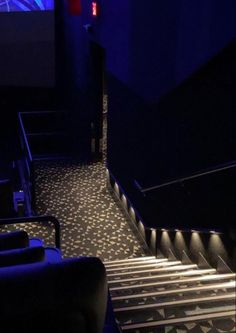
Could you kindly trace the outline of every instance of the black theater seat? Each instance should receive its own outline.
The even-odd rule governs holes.
[[[0,291],[1,295],[0,314],[1,329],[5,332],[15,332],[15,325],[10,318],[14,318],[14,322],[17,322],[17,333],[41,332],[45,331],[62,333],[66,332],[71,333],[75,332],[86,333],[116,333],[118,332],[108,291],[105,268],[102,262],[97,257],[84,257],[69,259],[62,259],[59,254],[58,249],[49,249],[52,253],[47,253],[48,248],[38,247],[27,247],[5,251],[0,251]]]
[[[1,331],[11,333],[16,332],[16,322],[18,333],[44,332],[71,333],[119,333],[109,295],[105,267],[99,258],[93,257],[81,257],[69,259],[62,259],[59,248],[53,248],[38,246],[36,241],[43,242],[39,239],[30,239],[26,231],[17,231],[0,234],[0,292],[1,296],[0,313]],[[7,224],[41,221],[49,221],[54,222],[55,232],[55,242],[60,248],[60,224],[54,217],[48,216],[19,218],[0,220],[0,225]]]
[[[0,268],[0,289],[1,295],[0,314],[1,328],[3,332],[15,332],[15,323],[17,323],[17,333],[42,332],[65,332],[70,333],[74,332],[87,333],[102,333],[104,325],[107,303],[107,286],[105,269],[101,261],[97,258],[85,258],[81,257],[61,261],[57,263],[50,264],[46,262]]]

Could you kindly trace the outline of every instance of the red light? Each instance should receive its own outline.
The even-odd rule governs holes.
[[[81,15],[82,11],[81,0],[68,0],[68,5],[69,13],[72,15]]]
[[[97,8],[97,3],[96,2],[92,2],[92,16],[97,16],[98,13]]]

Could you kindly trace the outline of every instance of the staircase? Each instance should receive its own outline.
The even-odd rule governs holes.
[[[122,332],[149,333],[209,333],[236,332],[236,280],[235,282],[236,274],[231,271],[224,265],[218,270],[209,266],[207,262],[201,254],[198,265],[191,262],[184,251],[183,256],[181,261],[176,259],[171,251],[168,258],[163,257],[157,258],[153,256],[128,259],[124,260],[108,261],[104,262],[106,269],[110,293],[114,311],[116,318]]]

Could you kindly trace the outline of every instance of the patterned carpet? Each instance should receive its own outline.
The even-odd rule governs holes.
[[[103,259],[120,259],[144,255],[144,244],[140,243],[135,235],[135,230],[127,219],[124,214],[115,201],[106,184],[106,170],[104,164],[100,162],[87,165],[81,165],[72,161],[47,161],[39,162],[36,168],[36,180],[37,206],[39,214],[47,214],[56,216],[61,223],[62,231],[62,250],[64,257],[69,257],[82,255],[91,256],[97,256]],[[47,227],[43,234],[41,229],[41,236],[45,239],[53,239]]]
[[[42,161],[36,163],[35,173],[36,177],[36,213],[40,215],[53,215],[58,219],[61,225],[61,245],[63,257],[88,256],[97,256],[104,260],[121,259],[145,255],[148,250],[140,238],[137,230],[130,220],[128,220],[123,210],[115,200],[107,185],[106,170],[103,162],[97,162],[86,165],[82,165],[75,161],[62,160]],[[28,224],[12,225],[5,227],[1,227],[1,233],[10,230],[22,229],[27,231],[30,237],[38,237],[44,240],[45,246],[54,246],[54,229],[52,224],[39,223],[32,223]]]

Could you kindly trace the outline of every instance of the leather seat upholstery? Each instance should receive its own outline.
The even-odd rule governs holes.
[[[45,257],[45,251],[44,247],[30,247],[26,248],[23,248],[4,251],[0,251],[0,267],[3,267],[16,265],[27,264],[44,261]]]
[[[100,259],[93,257],[79,257],[81,258],[66,259],[56,263],[50,263],[46,262],[0,268],[0,292],[1,296],[0,309],[0,322],[2,332],[23,333],[39,332],[72,333],[103,333],[107,305],[108,291],[105,269]]]

